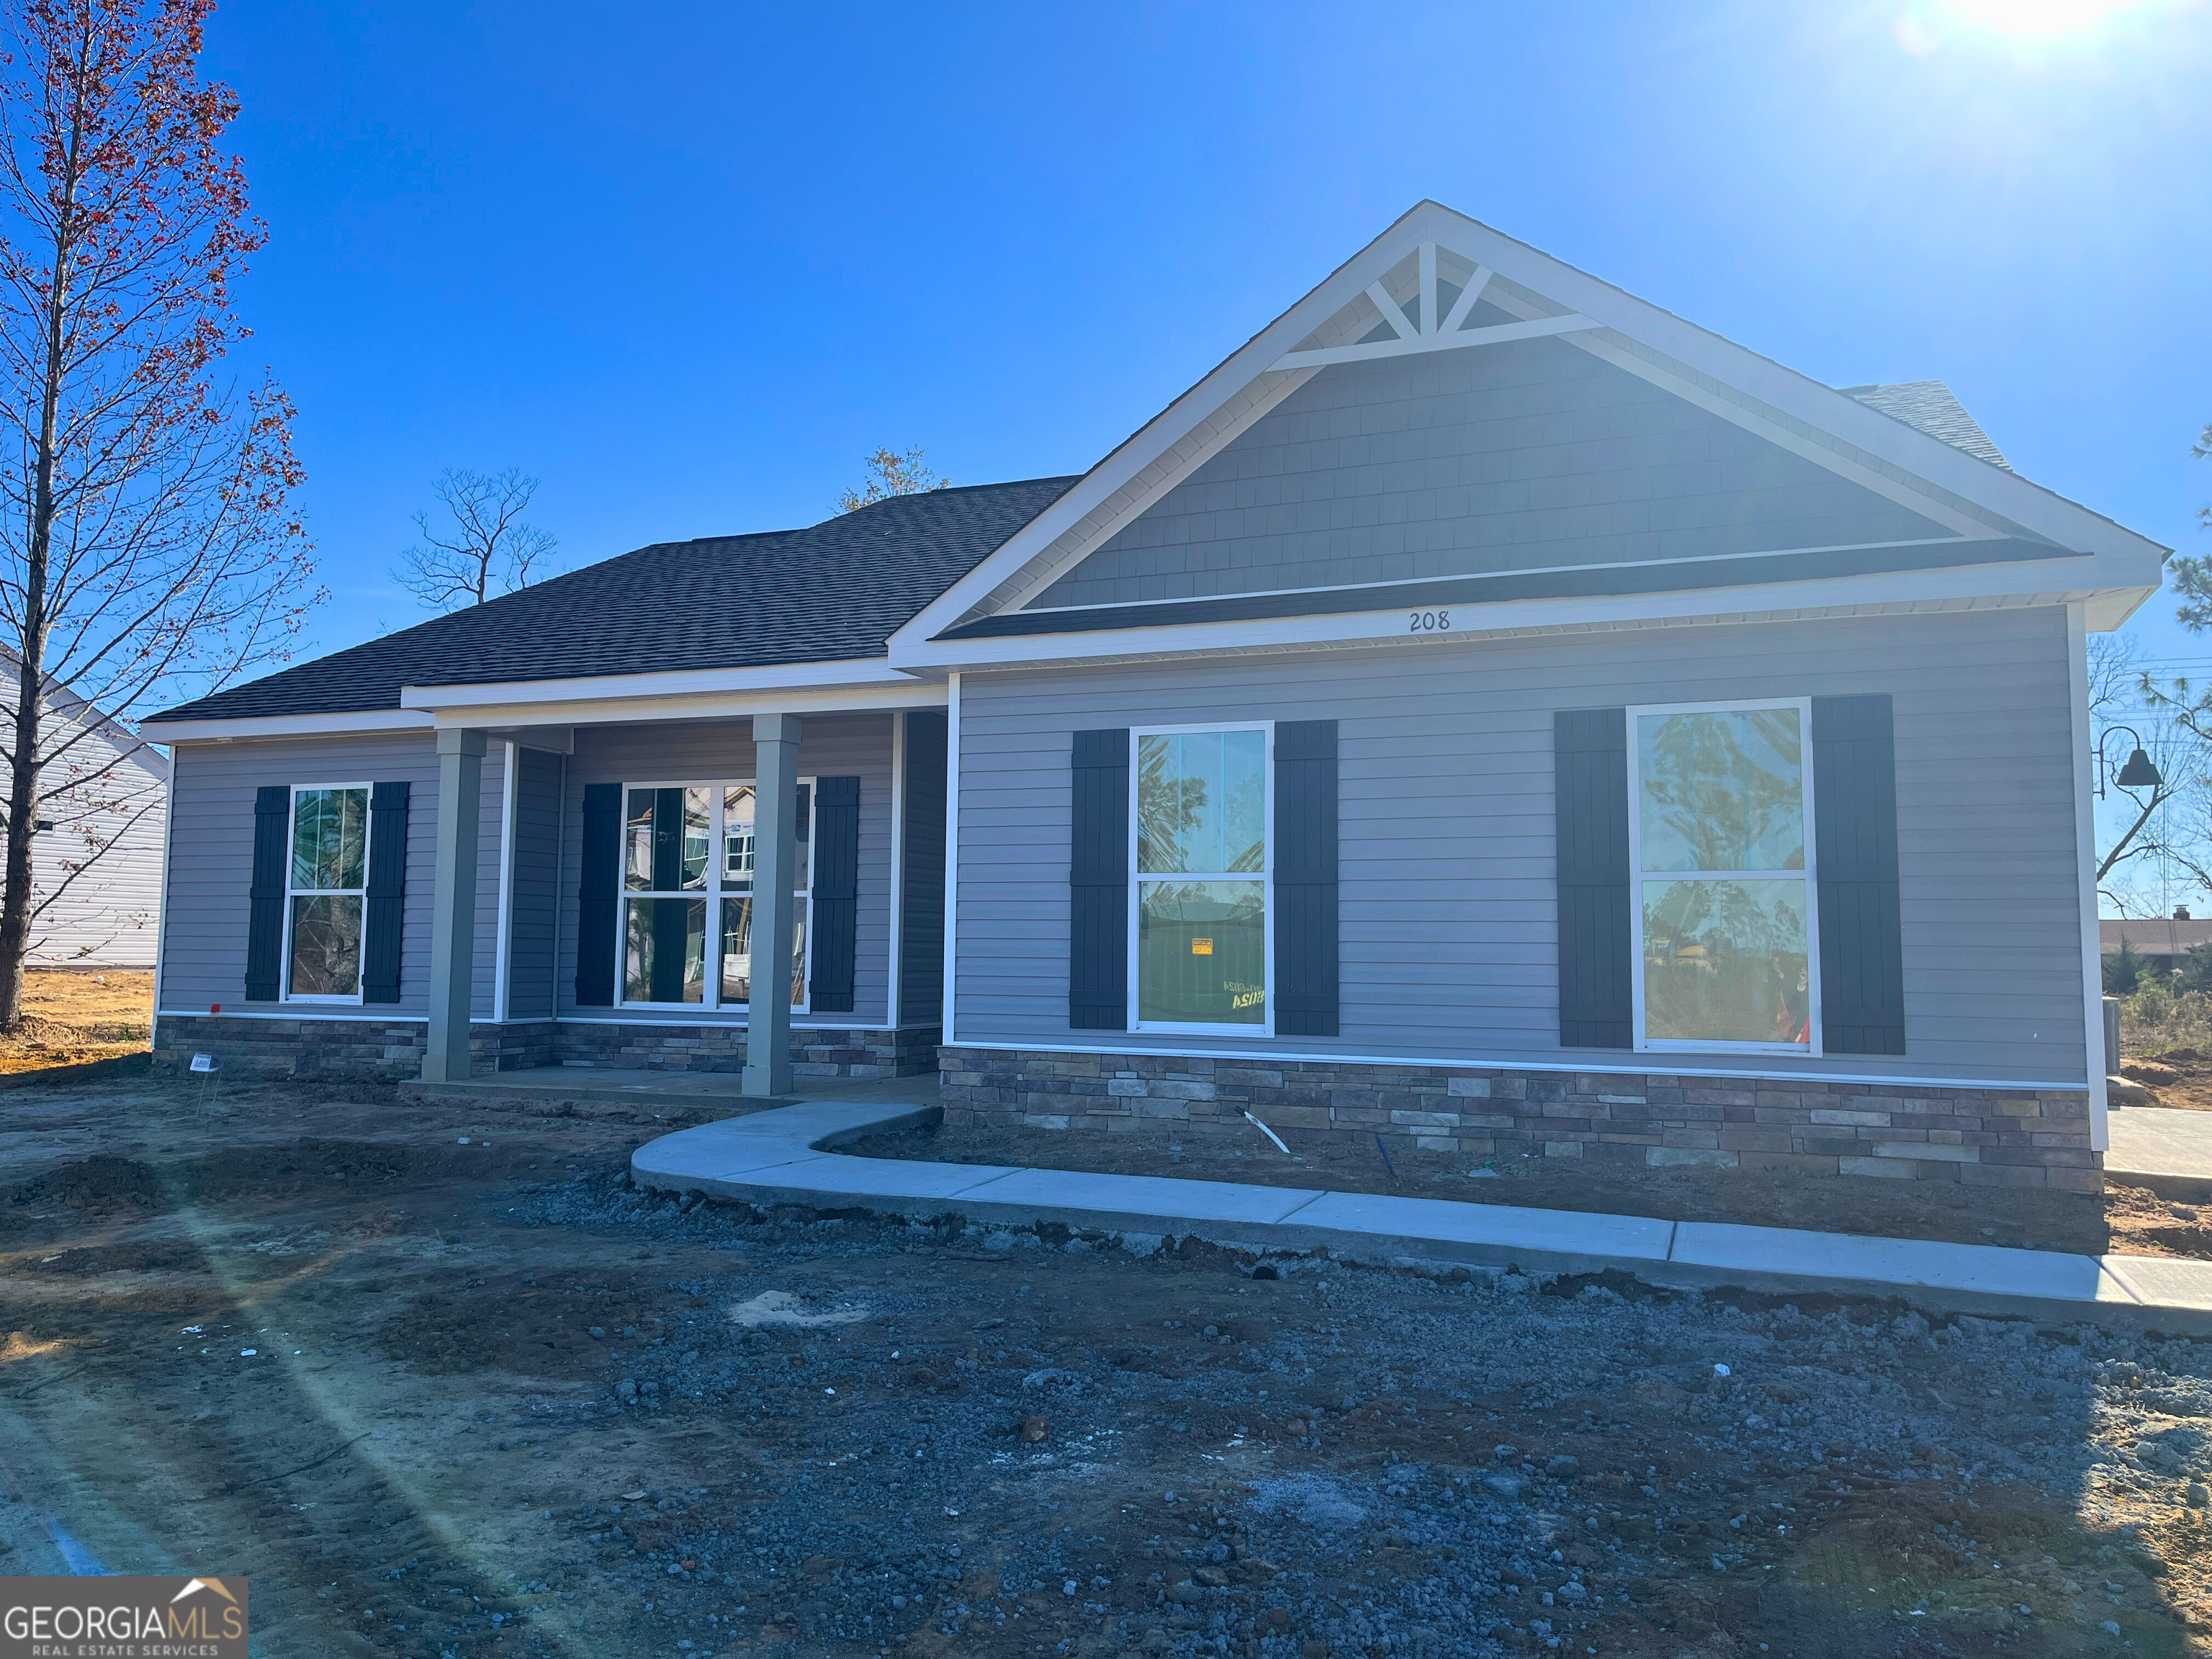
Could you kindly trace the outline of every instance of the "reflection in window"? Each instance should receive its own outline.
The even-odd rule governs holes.
[[[623,999],[625,1003],[741,1006],[749,996],[750,898],[756,863],[756,793],[750,781],[627,788],[623,837]],[[792,1001],[804,1007],[811,790],[803,784],[798,793],[793,887],[797,910]]]
[[[1740,1043],[1809,1050],[1812,1040],[1811,937],[1806,873],[1806,787],[1801,708],[1787,706],[1636,715],[1635,799],[1643,990],[1640,1008],[1643,1042],[1653,1044]]]
[[[368,824],[367,787],[298,789],[295,792],[287,902],[287,995],[293,998],[354,999],[360,995]]]
[[[1139,736],[1137,748],[1136,1007],[1139,1024],[1262,1026],[1267,1024],[1267,734],[1256,730]]]

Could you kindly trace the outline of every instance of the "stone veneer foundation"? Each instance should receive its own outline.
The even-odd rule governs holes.
[[[1510,1153],[1579,1159],[1600,1171],[1687,1166],[1779,1170],[2101,1192],[2102,1155],[2090,1147],[2087,1091],[2014,1091],[1784,1079],[1709,1079],[1663,1073],[1607,1074],[1343,1062],[1267,1062],[1127,1054],[1080,1054],[951,1047],[939,1050],[946,1124],[1131,1133],[1166,1128],[1251,1134],[1246,1110],[1270,1126],[1399,1137],[1422,1149],[1481,1156]]]
[[[252,1019],[221,1016],[163,1016],[155,1024],[153,1063],[157,1070],[182,1070],[194,1053],[210,1053],[227,1068],[276,1076],[325,1074],[408,1079],[419,1074],[425,1040],[426,1022],[397,1017],[388,1020]],[[727,1026],[540,1021],[471,1025],[471,1046],[479,1075],[555,1066],[715,1073],[738,1073],[744,1060],[744,1032]],[[919,1075],[935,1070],[938,1027],[926,1026],[896,1030],[794,1029],[789,1046],[798,1076],[863,1078]]]

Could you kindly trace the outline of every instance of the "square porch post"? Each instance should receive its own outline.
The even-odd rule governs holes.
[[[465,1080],[471,1076],[470,1022],[473,975],[482,766],[488,743],[483,729],[445,728],[435,733],[439,766],[435,832],[431,967],[427,1043],[421,1075],[424,1081]]]
[[[747,1097],[774,1097],[790,1093],[793,1076],[789,1051],[793,942],[798,758],[802,720],[794,714],[757,714],[753,723],[756,753],[755,844],[745,1061],[740,1088]]]

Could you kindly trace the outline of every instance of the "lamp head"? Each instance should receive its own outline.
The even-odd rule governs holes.
[[[2120,787],[2128,788],[2156,787],[2163,783],[2163,777],[2142,747],[2133,750],[2114,781]]]

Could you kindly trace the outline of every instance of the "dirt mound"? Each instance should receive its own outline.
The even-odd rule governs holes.
[[[23,1212],[60,1207],[102,1212],[123,1210],[149,1211],[162,1206],[163,1194],[155,1170],[137,1161],[107,1154],[98,1154],[80,1162],[66,1164],[17,1184],[6,1191],[5,1204],[21,1219]]]

